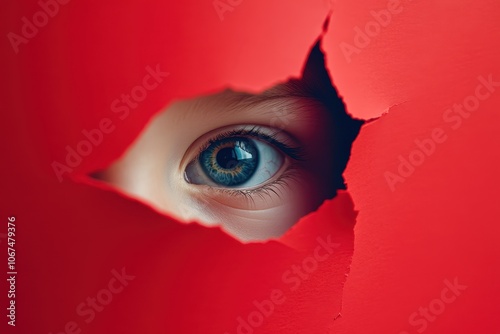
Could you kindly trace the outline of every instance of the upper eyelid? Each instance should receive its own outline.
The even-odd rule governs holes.
[[[215,136],[211,138],[204,144],[200,147],[198,152],[196,156],[193,160],[199,159],[201,153],[205,150],[211,145],[219,140],[232,137],[241,136],[246,136],[264,140],[271,144],[275,146],[293,159],[299,161],[304,160],[304,153],[301,147],[293,147],[276,139],[276,135],[280,132],[276,132],[270,135],[267,134],[262,131],[262,126],[254,125],[247,129],[248,128],[235,129],[220,133]]]

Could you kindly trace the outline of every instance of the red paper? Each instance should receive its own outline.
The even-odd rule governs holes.
[[[214,2],[109,2],[102,4],[72,1],[59,5],[57,13],[15,48],[8,34],[23,35],[24,16],[31,22],[42,6],[35,2],[7,2],[0,26],[4,34],[2,74],[9,80],[2,91],[2,221],[6,227],[7,217],[16,216],[18,267],[15,328],[2,316],[2,330],[14,333],[187,333],[235,333],[239,332],[268,333],[494,333],[500,330],[497,311],[500,298],[498,258],[499,161],[497,123],[500,92],[493,82],[488,89],[482,81],[500,82],[497,3],[493,1],[433,2],[372,0],[361,3],[313,1],[226,1],[231,10],[214,9]],[[152,116],[172,100],[216,92],[226,87],[256,92],[292,77],[298,77],[308,52],[321,33],[324,21],[333,9],[323,46],[331,75],[351,114],[366,120],[386,114],[364,126],[354,146],[346,174],[348,189],[302,220],[281,240],[243,245],[217,229],[179,223],[108,188],[87,181],[86,173],[108,166],[129,146]],[[122,120],[112,109],[113,101],[134,88],[151,67],[165,74],[160,85]],[[103,141],[59,181],[53,162],[64,162],[68,151],[84,139],[83,130],[107,128]],[[391,12],[391,21],[372,36],[366,46],[355,45],[356,27],[364,30],[384,10]],[[466,117],[447,110],[456,104],[471,103],[481,83],[480,95],[490,94]],[[305,279],[293,272],[294,265],[312,265],[311,255],[319,265]],[[397,169],[412,155],[423,162],[402,177]],[[327,242],[330,234],[333,251],[320,262],[314,256],[317,248]],[[103,300],[110,302],[92,313],[87,297]],[[359,48],[348,60],[339,45],[344,42]],[[256,314],[253,326],[247,320],[256,310],[264,314],[262,324]],[[387,172],[400,176],[405,181],[388,181]],[[427,153],[418,145],[432,140]],[[5,239],[0,235],[1,249],[6,250]],[[429,308],[430,316],[423,316],[421,308]],[[358,216],[354,239],[353,228],[357,210]],[[273,310],[264,307],[272,300]],[[9,291],[4,280],[2,291]]]

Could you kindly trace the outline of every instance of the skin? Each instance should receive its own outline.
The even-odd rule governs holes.
[[[331,116],[322,103],[302,93],[298,85],[282,84],[258,95],[254,95],[227,90],[218,94],[173,103],[153,119],[136,141],[120,159],[98,177],[113,184],[126,193],[148,202],[159,210],[184,222],[196,221],[207,226],[220,226],[229,234],[242,241],[260,241],[281,236],[304,215],[318,208],[325,199],[332,196],[332,156],[333,142],[331,138]],[[185,169],[212,137],[229,130],[248,129],[259,126],[262,132],[274,136],[279,141],[293,147],[301,147],[302,159],[296,160],[282,152],[283,162],[278,171],[262,184],[248,188],[228,189],[223,187],[189,183],[184,176]],[[282,151],[273,145],[268,144],[278,152]],[[255,139],[265,143],[264,139]]]

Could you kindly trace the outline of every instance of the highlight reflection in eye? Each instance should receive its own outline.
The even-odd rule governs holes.
[[[286,165],[290,165],[289,158],[298,159],[298,149],[290,147],[277,139],[275,135],[268,135],[264,129],[256,127],[249,130],[239,130],[223,133],[212,139],[202,147],[197,157],[188,164],[184,173],[185,180],[189,183],[224,188],[248,189],[264,185],[283,170]]]

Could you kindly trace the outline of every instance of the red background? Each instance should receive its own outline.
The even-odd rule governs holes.
[[[356,26],[363,30],[375,18],[371,12],[387,9],[388,1],[374,0],[354,3],[347,1],[242,1],[220,19],[211,1],[164,2],[81,2],[74,0],[59,7],[59,12],[15,53],[6,37],[2,44],[2,171],[1,233],[5,233],[8,216],[17,216],[17,327],[8,329],[4,315],[0,327],[13,333],[59,333],[69,321],[76,320],[84,333],[236,333],[237,318],[253,311],[252,301],[268,298],[272,289],[288,289],[279,278],[292,264],[301,262],[317,246],[316,237],[332,234],[342,247],[281,304],[255,333],[326,333],[410,333],[418,333],[408,317],[440,296],[445,280],[457,280],[468,288],[433,321],[429,322],[425,333],[497,333],[500,329],[497,305],[500,301],[499,236],[499,147],[500,91],[494,91],[455,131],[443,119],[444,111],[474,94],[479,75],[500,81],[499,8],[497,1],[401,1],[400,10],[348,63],[339,46],[343,42],[354,45]],[[83,175],[116,159],[144,127],[148,119],[171,100],[213,92],[228,86],[255,92],[299,74],[306,55],[322,31],[323,21],[332,13],[323,46],[331,75],[351,114],[362,119],[381,118],[366,124],[355,142],[346,175],[349,190],[304,219],[282,239],[267,243],[242,245],[218,230],[194,225],[182,225],[117,192],[88,182]],[[64,161],[67,145],[75,147],[82,138],[81,130],[96,128],[102,118],[111,118],[117,128],[60,184],[51,167],[52,161]],[[111,102],[143,80],[146,66],[157,66],[171,75],[122,122],[110,110]],[[75,306],[107,286],[112,270],[124,268],[136,278],[88,325],[75,312]],[[448,138],[392,192],[383,175],[388,171],[397,173],[400,155],[407,158],[416,148],[414,141],[429,138],[434,128],[443,128]],[[40,8],[35,1],[5,1],[0,23],[3,36],[10,32],[21,33],[23,15],[31,19]],[[354,212],[349,197],[359,213],[353,235]]]

